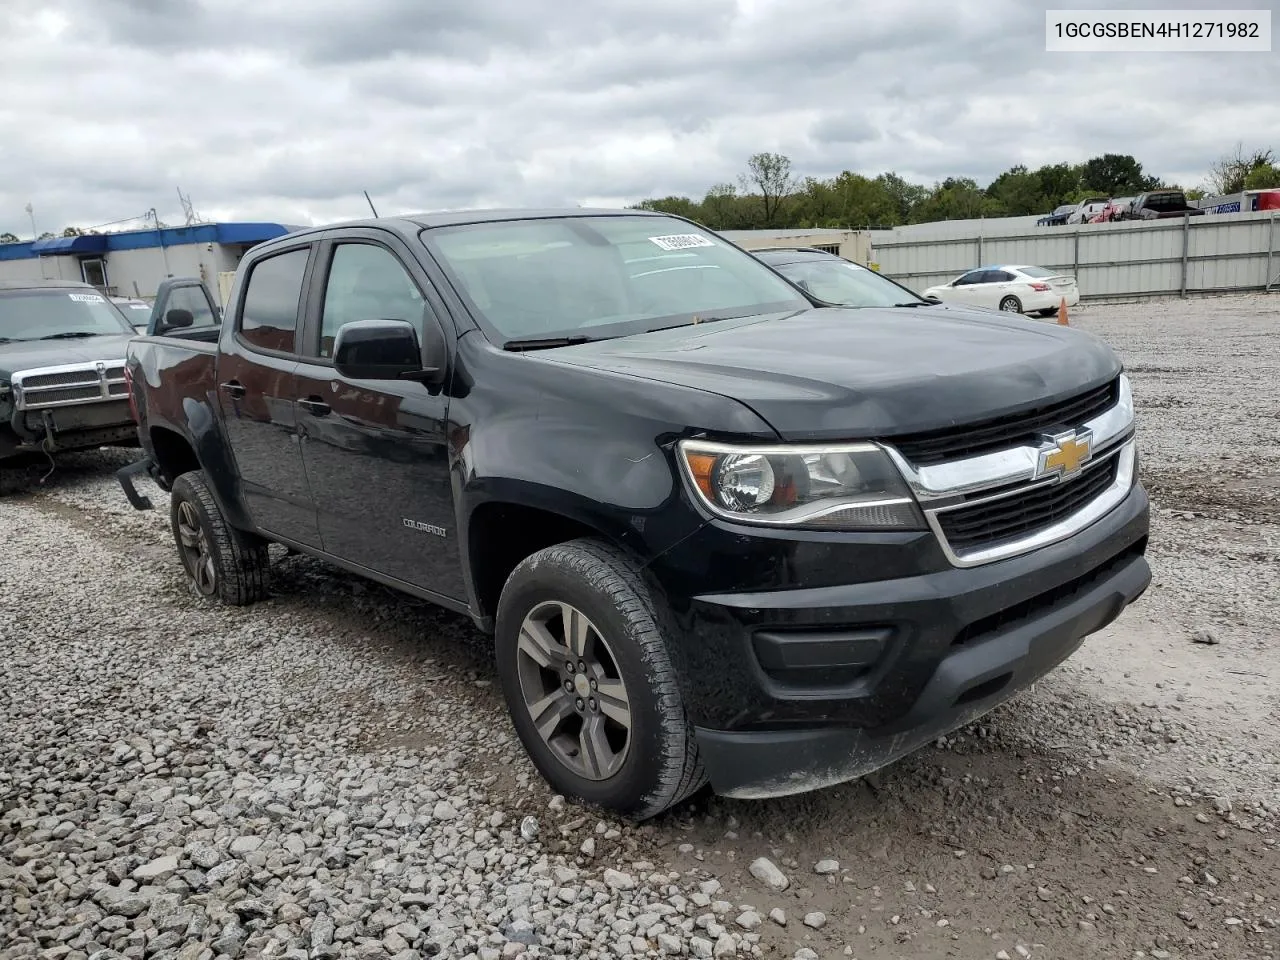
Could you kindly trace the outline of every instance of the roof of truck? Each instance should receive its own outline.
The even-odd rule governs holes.
[[[0,290],[47,289],[84,288],[97,289],[90,284],[80,281],[67,279],[32,278],[28,279],[7,280],[0,279]]]
[[[336,229],[397,226],[403,230],[406,225],[428,228],[517,220],[551,219],[573,217],[614,216],[668,216],[662,212],[639,209],[569,207],[565,208],[502,208],[416,213],[379,217],[371,217],[316,225],[297,229],[278,239],[286,242],[310,234]]]

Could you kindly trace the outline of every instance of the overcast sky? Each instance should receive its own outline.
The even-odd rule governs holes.
[[[0,232],[32,235],[25,204],[32,203],[39,231],[100,224],[157,209],[162,220],[180,223],[179,186],[206,219],[259,219],[307,225],[367,214],[365,188],[382,214],[479,206],[614,205],[672,193],[700,197],[713,182],[735,180],[749,154],[766,149],[788,154],[798,175],[893,171],[923,184],[955,174],[985,182],[1015,163],[1077,162],[1105,152],[1132,153],[1150,172],[1192,186],[1234,145],[1280,148],[1280,54],[1046,54],[1043,9],[1071,4],[998,0],[378,0],[0,0]],[[1215,6],[1165,0],[1132,7]]]

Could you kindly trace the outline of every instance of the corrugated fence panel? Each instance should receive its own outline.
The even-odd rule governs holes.
[[[1000,263],[1037,265],[1076,274],[1083,298],[1155,295],[1188,292],[1262,289],[1272,280],[1280,281],[1280,228],[1271,212],[1214,215],[1157,221],[1028,228],[1025,222],[982,221],[965,234],[948,237],[906,232],[876,239],[873,254],[882,272],[918,291],[948,281],[974,267]],[[1267,276],[1269,260],[1272,277]]]

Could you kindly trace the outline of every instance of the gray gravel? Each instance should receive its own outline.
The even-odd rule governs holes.
[[[725,929],[731,904],[696,905],[697,885],[636,859],[640,842],[609,824],[548,801],[505,728],[442,684],[425,691],[419,662],[401,662],[359,631],[317,636],[314,622],[273,601],[247,611],[212,608],[184,596],[171,570],[138,561],[56,513],[0,501],[0,525],[9,532],[1,590],[7,610],[0,632],[0,690],[21,691],[0,720],[0,915],[9,918],[0,957],[179,957],[186,960],[227,956],[369,957],[629,956],[694,953],[710,929],[713,956],[757,953],[758,933]],[[574,852],[591,839],[605,868],[520,836],[524,815],[537,815],[543,836],[575,835]],[[50,581],[52,550],[65,559],[53,590],[25,589]],[[498,783],[497,767],[516,768],[512,783]]]

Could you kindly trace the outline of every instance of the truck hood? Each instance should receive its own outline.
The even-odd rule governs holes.
[[[1108,382],[1122,367],[1108,345],[1077,329],[987,311],[960,311],[923,308],[823,308],[703,324],[550,350],[540,356],[559,363],[589,367],[692,387],[730,397],[749,406],[786,440],[884,437],[933,430],[1022,411]]]
[[[123,333],[119,335],[105,335],[73,340],[22,341],[11,343],[0,343],[0,378],[8,378],[25,370],[43,367],[102,361],[117,362],[125,358],[128,344],[133,336]]]

